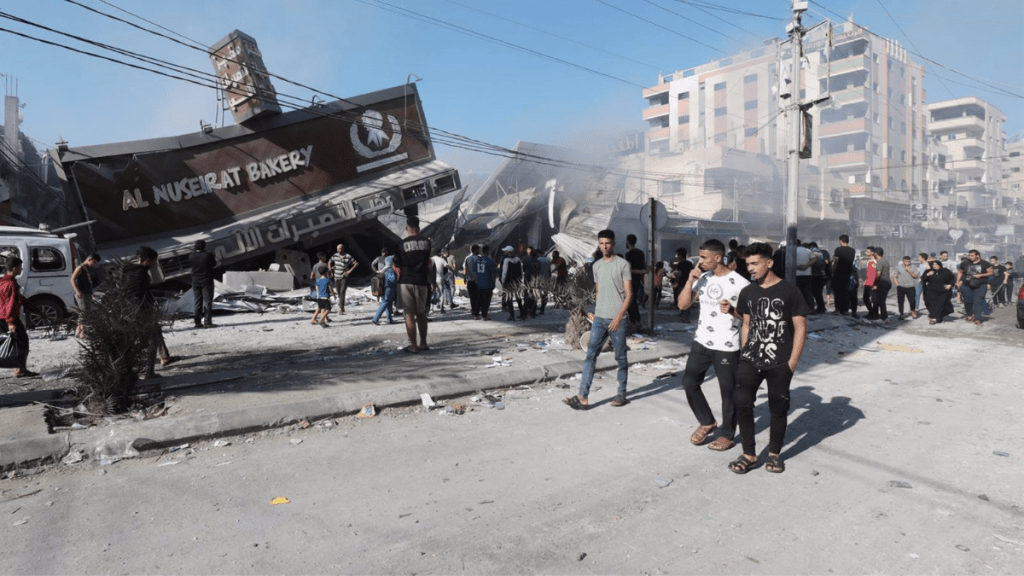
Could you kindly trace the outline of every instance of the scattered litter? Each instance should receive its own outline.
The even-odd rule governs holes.
[[[173,447],[169,449],[168,448],[168,453],[172,453],[182,449],[188,448],[191,446],[190,445],[186,443],[179,446]]]
[[[456,403],[445,407],[438,413],[441,415],[460,415],[464,414],[465,410],[465,406],[462,404]]]
[[[502,410],[506,407],[502,401],[498,401],[494,403],[494,408],[498,410]]]
[[[1009,457],[1010,455],[1009,453],[1001,451],[993,451],[993,454],[997,456],[1004,457]]]
[[[574,380],[581,380],[582,378],[582,373],[576,373],[569,379]]]
[[[370,403],[363,406],[359,413],[357,414],[356,418],[368,418],[376,416],[376,412],[374,404]]]
[[[13,526],[18,526],[26,524],[31,517],[32,516],[28,516],[24,518],[13,523]]]
[[[215,465],[215,467],[219,467],[231,464],[233,462],[231,461],[227,461]]]
[[[298,423],[298,427],[301,429],[305,429],[309,427],[310,423],[305,418]]]
[[[584,560],[587,555],[587,553],[583,552],[581,552],[578,557],[578,561],[580,561]]]
[[[557,389],[558,388],[565,389],[570,389],[571,385],[567,383],[560,383],[556,384]]]
[[[157,467],[162,467],[175,465],[179,464],[182,460],[170,460],[157,465],[159,466]]]
[[[101,465],[107,465],[126,458],[138,457],[139,453],[132,445],[135,438],[123,433],[118,435],[118,429],[112,429],[107,436],[100,439],[92,446],[88,452],[92,460],[99,460]]]
[[[908,557],[912,559],[916,559],[919,558],[919,555],[915,553],[908,553],[907,556]]]
[[[655,482],[659,488],[664,488],[672,484],[673,480],[672,478],[656,477]]]
[[[813,334],[806,335],[810,338],[815,339],[820,339],[821,337],[820,335],[811,333]]]
[[[964,545],[960,544],[956,545],[957,550],[958,549],[965,552],[969,552],[970,550],[970,548]]]
[[[108,471],[104,469],[100,469],[98,472],[98,475],[101,476],[105,475],[107,472]]]
[[[818,476],[819,474],[820,473],[816,470],[812,470],[811,473],[812,476]]]
[[[511,366],[511,357],[501,358],[503,357],[499,355],[492,358],[492,364],[485,366],[486,368],[495,367],[507,367]]]
[[[254,443],[254,438],[247,438],[245,441],[245,443]]]
[[[231,443],[230,441],[222,440],[218,440],[214,442],[213,446],[216,448],[224,447],[230,445]]]
[[[896,481],[894,480],[889,482],[889,486],[895,488],[904,488],[909,489],[913,487],[910,483],[902,481]]]
[[[290,499],[283,497],[276,497],[270,501],[270,504],[273,505],[285,504],[290,503]]]
[[[438,405],[433,400],[428,393],[421,393],[420,398],[421,396],[421,401],[423,406],[429,409],[434,407]]]
[[[292,439],[289,441],[291,445],[296,446],[302,443],[304,439],[297,438],[296,439]]]
[[[485,356],[494,355],[498,354],[498,350],[494,349],[489,349],[491,350],[483,350],[479,353]]]
[[[985,501],[990,501],[989,497],[985,494],[981,494],[977,496],[978,498],[979,499]]]
[[[84,457],[80,451],[71,451],[60,461],[64,464],[68,465],[78,463],[82,461]]]

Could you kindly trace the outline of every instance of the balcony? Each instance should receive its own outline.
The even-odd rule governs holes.
[[[867,132],[870,125],[867,118],[856,118],[854,119],[819,125],[818,132],[819,138],[844,134],[862,132]]]
[[[661,105],[653,106],[647,108],[642,111],[642,117],[644,121],[652,120],[653,119],[664,116],[668,116],[670,112],[669,104],[665,104]]]
[[[984,132],[986,125],[983,119],[976,116],[969,115],[956,118],[928,122],[928,130],[933,134],[939,134],[956,131],[958,132],[963,130],[968,129]]]
[[[831,62],[831,75],[834,76],[853,71],[870,69],[871,61],[870,57],[864,54]],[[818,68],[818,73],[820,77],[825,77],[829,70],[827,64],[821,64]]]
[[[657,86],[649,88],[644,88],[642,92],[645,99],[655,97],[660,95],[667,94],[669,90],[669,85],[667,82]]]
[[[868,152],[864,150],[858,151],[842,152],[829,154],[827,162],[830,169],[849,166],[867,165],[870,158]]]
[[[648,130],[647,132],[650,143],[651,142],[668,139],[670,136],[670,127],[665,127],[663,128],[656,128]]]
[[[946,165],[948,169],[958,172],[978,173],[979,174],[985,172],[988,163],[979,159],[951,160],[947,160]]]
[[[871,185],[867,183],[855,183],[848,185],[848,192],[851,197],[856,196],[865,196],[870,194],[871,189]]]
[[[871,89],[867,86],[860,86],[858,87],[853,87],[842,90],[831,92],[832,100],[842,105],[846,105],[861,102],[868,101]]]

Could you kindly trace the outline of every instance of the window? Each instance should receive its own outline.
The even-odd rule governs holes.
[[[901,125],[901,133],[905,135],[907,134],[907,124],[904,122],[902,122]]]
[[[13,246],[0,246],[0,266],[2,266],[5,270],[7,266],[8,257],[16,257],[20,259],[21,255],[19,249]]]
[[[727,115],[727,107],[718,107],[720,108],[715,108],[714,113],[715,117],[719,117]]]
[[[689,99],[689,92],[683,92],[678,95],[678,100],[681,101],[688,101]]]
[[[683,124],[688,124],[690,120],[690,119],[689,115],[683,115],[678,117],[678,124],[682,125]]]
[[[751,137],[756,136],[758,130],[755,126],[751,128],[746,128],[745,131],[745,137]]]
[[[715,91],[724,90],[726,89],[726,84],[725,82],[721,82],[714,85],[714,89]]]
[[[44,248],[32,248],[31,267],[32,271],[58,271],[65,269],[65,263],[63,255],[61,252],[53,248],[42,247]]]
[[[746,101],[744,104],[744,110],[757,110],[758,106],[758,101],[756,100],[752,100],[750,101]]]
[[[745,76],[744,79],[744,83],[755,83],[757,80],[757,74],[750,74],[752,75]]]
[[[716,143],[719,142],[724,142],[726,139],[727,135],[726,133],[722,133],[720,134],[716,134],[714,140]]]

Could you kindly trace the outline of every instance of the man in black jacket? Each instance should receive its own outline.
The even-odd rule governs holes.
[[[213,254],[206,250],[206,240],[197,240],[195,244],[195,250],[190,257],[193,294],[194,300],[194,318],[195,328],[212,327],[212,306],[214,287],[213,271],[216,266],[216,260]]]

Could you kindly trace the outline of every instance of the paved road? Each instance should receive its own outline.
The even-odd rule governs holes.
[[[235,436],[225,448],[206,441],[180,451],[99,466],[94,463],[55,467],[37,475],[0,482],[0,518],[4,518],[0,565],[10,574],[67,573],[641,573],[759,574],[938,573],[1017,574],[1024,559],[1024,444],[1021,342],[1008,337],[1002,342],[912,330],[840,329],[816,334],[795,380],[784,475],[767,474],[762,466],[741,477],[725,469],[736,450],[723,455],[687,444],[695,423],[675,378],[658,378],[680,369],[672,360],[631,369],[632,404],[621,409],[602,402],[615,394],[610,372],[597,382],[596,407],[585,413],[569,411],[558,399],[569,392],[552,384],[506,393],[504,411],[479,408],[461,416],[443,416],[417,408],[388,409],[374,419],[341,418],[324,425]],[[757,407],[759,449],[767,440],[767,410]],[[287,497],[291,503],[271,506],[274,497]]]

